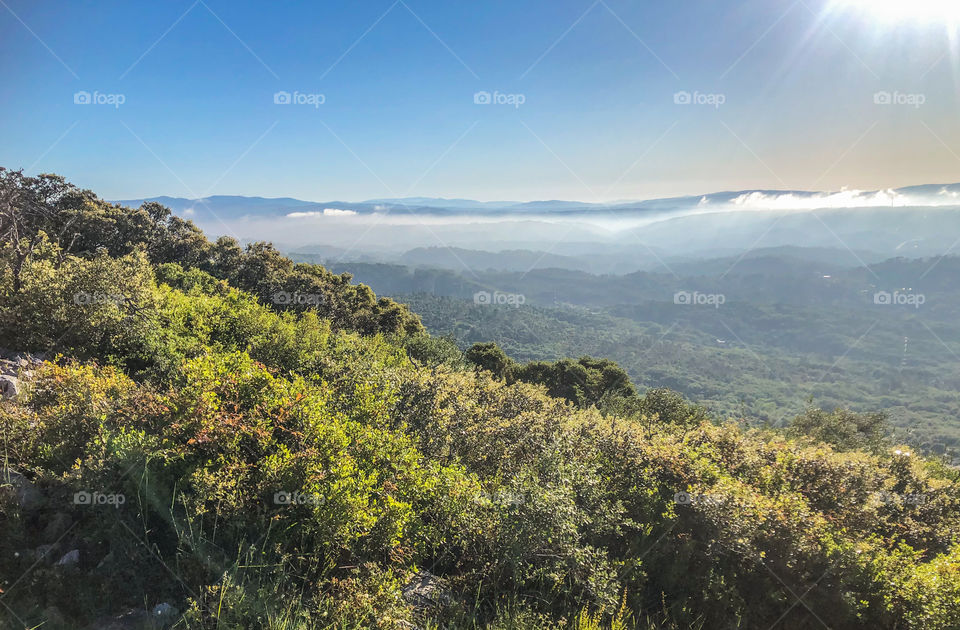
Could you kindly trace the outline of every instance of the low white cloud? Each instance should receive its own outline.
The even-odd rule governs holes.
[[[306,211],[302,212],[294,212],[284,215],[288,218],[304,218],[319,217],[324,215],[321,211]]]
[[[858,190],[842,190],[838,192],[804,195],[792,193],[772,194],[757,192],[744,193],[730,202],[734,207],[749,210],[807,210],[831,208],[890,207],[903,207],[917,204],[916,200],[912,200],[896,191],[890,189],[870,192]]]
[[[293,212],[286,215],[287,218],[305,218],[326,216],[327,217],[333,217],[354,216],[358,214],[356,211],[343,209],[331,208],[325,208],[321,211],[313,211]]]

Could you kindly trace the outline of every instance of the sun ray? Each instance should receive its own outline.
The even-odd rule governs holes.
[[[832,0],[830,7],[837,9],[851,9],[883,21],[921,21],[925,22],[936,21],[941,21],[954,24],[960,20],[960,1],[956,0]]]

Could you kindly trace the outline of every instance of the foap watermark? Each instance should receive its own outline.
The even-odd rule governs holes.
[[[281,105],[307,105],[317,108],[325,103],[325,95],[321,93],[302,93],[298,91],[291,92],[283,91],[274,92],[273,100],[274,104]]]
[[[907,306],[911,306],[918,309],[926,302],[925,294],[896,291],[891,292],[885,291],[879,291],[874,294],[873,302],[877,305]]]
[[[487,291],[479,291],[474,294],[473,298],[475,305],[506,305],[518,307],[526,302],[526,297],[522,294],[515,294],[496,291],[492,293]]]
[[[96,90],[92,92],[81,90],[73,94],[73,102],[77,105],[110,105],[118,108],[125,103],[126,98],[124,94],[120,93],[102,93]]]
[[[91,293],[85,292],[78,292],[73,295],[73,302],[77,305],[97,305],[112,304],[119,306],[125,303],[127,299],[125,295],[96,292]]]
[[[724,503],[726,496],[718,494],[696,494],[683,491],[674,494],[674,503],[678,505],[716,505]]]
[[[473,99],[474,104],[481,105],[508,105],[518,108],[526,102],[526,95],[521,93],[514,94],[502,93],[496,90],[493,92],[483,91],[479,91],[474,94]]]
[[[886,91],[879,91],[874,94],[873,99],[875,105],[886,106],[894,105],[897,106],[910,106],[918,109],[926,103],[926,95],[922,93],[905,93],[897,91],[892,92]]]
[[[693,291],[679,291],[674,294],[674,304],[681,305],[704,306],[712,306],[717,309],[726,302],[726,298],[724,294],[710,294]]]
[[[293,293],[283,291],[273,294],[272,299],[273,303],[277,305],[294,305],[317,306],[322,304],[324,299],[322,294],[305,293],[293,292]]]
[[[877,502],[886,505],[904,505],[915,506],[924,505],[927,500],[926,494],[920,493],[896,493],[884,491],[872,493],[873,499]]]
[[[273,503],[276,505],[292,506],[297,505],[308,505],[317,506],[325,504],[325,500],[320,494],[314,493],[305,493],[297,491],[277,491],[273,497]]]
[[[726,95],[722,93],[702,93],[698,91],[691,92],[685,91],[680,91],[673,94],[673,100],[676,105],[696,105],[711,106],[718,109],[726,103]]]
[[[120,493],[103,493],[96,491],[91,492],[84,490],[73,494],[73,505],[92,506],[109,506],[118,508],[126,502],[125,495]]]

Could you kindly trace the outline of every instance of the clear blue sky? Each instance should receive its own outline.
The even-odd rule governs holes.
[[[250,2],[215,0],[167,0],[162,2],[2,0],[0,4],[0,166],[59,173],[107,198],[233,194],[352,200],[405,195],[511,199],[625,199],[747,188],[873,188],[960,181],[960,114],[956,52],[949,44],[957,29],[939,0],[903,0],[901,7],[927,6],[923,20],[904,9],[896,18],[868,8],[866,0],[789,0],[557,0],[553,1],[349,0]],[[323,105],[273,103],[277,91],[324,95]],[[522,105],[473,103],[478,91],[522,96]],[[124,97],[122,105],[73,103],[79,91]],[[676,92],[697,93],[701,101],[723,104],[675,104]],[[877,92],[888,92],[901,103],[875,104]]]

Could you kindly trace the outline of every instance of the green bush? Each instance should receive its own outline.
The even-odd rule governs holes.
[[[785,432],[714,424],[704,409],[663,388],[638,396],[623,371],[611,362],[587,358],[518,365],[493,344],[476,345],[462,357],[451,341],[427,337],[405,309],[318,267],[294,265],[264,243],[243,249],[227,238],[214,243],[151,203],[136,211],[108,205],[54,177],[25,181],[4,171],[0,180],[52,212],[23,218],[28,241],[4,244],[0,256],[0,347],[47,352],[47,362],[23,369],[20,395],[0,401],[3,476],[0,482],[0,624],[71,628],[105,624],[122,613],[172,601],[183,628],[579,628],[820,628],[957,629],[960,616],[960,472],[885,440],[882,417],[811,410]],[[325,296],[314,305],[273,303],[272,293],[301,291]],[[414,575],[432,590],[410,596]],[[111,503],[77,501],[77,497],[113,497]]]

